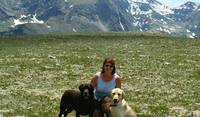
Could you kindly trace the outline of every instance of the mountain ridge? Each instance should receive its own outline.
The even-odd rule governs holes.
[[[200,12],[200,6],[192,2],[188,2],[184,4],[177,8],[172,9],[167,6],[162,4],[155,0],[143,0],[139,1],[133,0],[87,0],[83,1],[77,0],[38,0],[27,1],[19,0],[16,3],[11,0],[2,0],[0,7],[0,35],[13,35],[32,34],[56,32],[81,32],[85,31],[106,32],[112,31],[117,32],[142,31],[163,31],[168,33],[172,35],[180,36],[184,36],[192,38],[200,37],[200,21],[198,21],[199,16]],[[17,5],[13,6],[14,2]]]

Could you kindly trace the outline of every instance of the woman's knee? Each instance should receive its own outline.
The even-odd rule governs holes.
[[[111,97],[106,97],[105,96],[104,101],[102,104],[102,109],[104,113],[110,113],[110,107],[111,101]]]
[[[104,98],[104,103],[111,103],[112,100],[111,97],[107,96]]]

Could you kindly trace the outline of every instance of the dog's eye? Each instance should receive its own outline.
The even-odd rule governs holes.
[[[121,94],[118,94],[119,97]]]
[[[114,95],[115,95],[115,93],[111,93]]]

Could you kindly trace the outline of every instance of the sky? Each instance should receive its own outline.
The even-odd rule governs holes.
[[[185,3],[188,1],[195,2],[200,4],[200,0],[156,0],[170,7],[175,7]]]

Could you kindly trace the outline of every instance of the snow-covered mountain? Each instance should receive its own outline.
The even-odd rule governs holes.
[[[200,10],[198,10],[198,7],[200,7],[200,4],[199,6],[196,4],[192,2],[186,2],[186,3],[178,7],[173,9],[174,13],[175,14],[171,14],[170,17],[171,19],[175,20],[176,23],[181,25],[183,27],[182,30],[183,34],[184,34],[188,37],[192,38],[196,37],[200,37],[200,31],[196,29],[200,26],[199,25],[200,21],[199,20],[197,17],[198,17],[198,14],[200,14]]]
[[[162,4],[156,0],[14,0],[0,0],[0,32],[2,35],[7,34],[22,34],[37,33],[60,32],[64,32],[95,31],[159,31],[163,31],[172,35],[187,36],[192,38],[196,37],[200,37],[200,23],[199,19],[200,15],[200,6],[192,2],[188,2],[176,8],[172,9],[167,6]]]
[[[129,4],[130,4],[131,10],[132,15],[139,13],[144,13],[145,15],[145,12],[148,13],[156,12],[162,15],[164,15],[169,14],[174,12],[167,6],[166,6],[155,0],[128,0]]]

